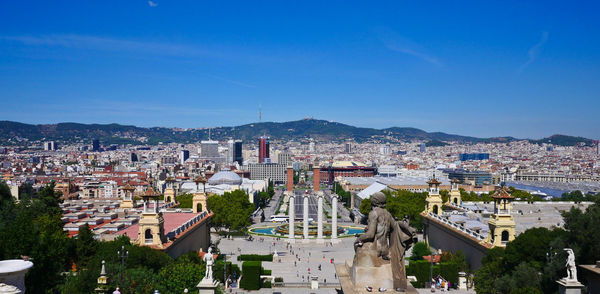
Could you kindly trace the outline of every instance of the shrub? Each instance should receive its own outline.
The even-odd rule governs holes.
[[[417,261],[411,261],[409,266],[406,270],[408,275],[412,275],[417,278],[417,282],[412,284],[417,288],[421,288],[425,287],[426,282],[430,281],[431,268],[431,264],[426,260],[419,260]],[[433,277],[439,275],[440,271],[440,265],[434,265],[433,270]]]
[[[271,282],[272,281],[266,280],[268,281],[264,281],[262,287],[265,288],[270,288],[272,287]]]
[[[410,258],[412,260],[422,260],[424,255],[425,256],[430,255],[431,251],[429,247],[426,243],[422,242],[418,242],[413,246],[412,253],[412,254]]]
[[[263,268],[263,273],[261,274],[266,275],[270,275],[272,274],[272,270],[264,269]]]
[[[265,261],[272,262],[273,260],[273,256],[269,254],[265,255],[251,254],[241,254],[243,255],[239,255],[237,258],[238,261]]]
[[[246,290],[256,290],[260,289],[260,284],[261,262],[259,261],[244,261],[242,265],[242,278],[240,282],[240,287]]]

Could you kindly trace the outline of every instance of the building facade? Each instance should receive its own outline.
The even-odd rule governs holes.
[[[270,146],[269,137],[263,137],[265,136],[258,138],[259,148],[259,163],[263,163],[267,161],[266,159],[270,158],[269,152]]]
[[[249,164],[248,167],[250,174],[250,180],[263,180],[267,178],[271,180],[276,184],[284,184],[287,182],[286,175],[286,166],[282,164],[268,163],[262,163],[257,164]]]

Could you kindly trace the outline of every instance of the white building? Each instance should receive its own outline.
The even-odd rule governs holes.
[[[268,179],[272,180],[275,184],[284,184],[287,182],[286,173],[286,165],[280,164],[266,163],[261,164],[249,164],[248,167],[250,174],[250,179],[255,180],[261,180]]]

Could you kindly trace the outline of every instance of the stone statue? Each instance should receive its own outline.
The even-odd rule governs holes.
[[[401,221],[397,222],[391,214],[385,209],[386,203],[386,195],[380,192],[371,195],[371,205],[372,209],[368,216],[368,223],[365,233],[359,236],[355,242],[355,251],[354,266],[365,267],[379,267],[385,264],[391,264],[391,268],[393,281],[393,286],[396,291],[403,291],[407,289],[407,282],[405,270],[404,259],[405,252],[416,242],[416,230],[409,226],[408,217],[406,217]]]
[[[567,273],[567,275],[566,280],[572,282],[577,282],[577,272],[575,260],[575,256],[573,250],[570,248],[566,248],[563,250],[567,251],[568,255],[566,263]]]
[[[214,262],[214,257],[212,253],[212,249],[213,248],[209,247],[207,252],[204,256],[203,259],[206,263],[206,273],[204,279],[206,279],[212,281],[213,279],[213,273],[212,269]]]

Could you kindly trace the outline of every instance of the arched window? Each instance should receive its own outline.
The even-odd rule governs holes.
[[[455,197],[453,200],[454,204],[456,204],[457,206],[458,202],[458,198]]]
[[[201,203],[197,203],[196,208],[197,208],[197,212],[201,212],[203,211],[202,209],[202,205]]]
[[[503,232],[502,230],[501,236],[501,240],[503,243],[507,243],[509,240],[509,232],[505,230]]]
[[[438,214],[438,207],[439,206],[435,205],[433,207],[433,212],[434,214]]]
[[[169,197],[171,196],[167,197],[166,202],[169,203],[171,202],[171,197]]]
[[[151,244],[153,240],[152,232],[151,229],[146,229],[145,232],[145,243],[147,244]]]

